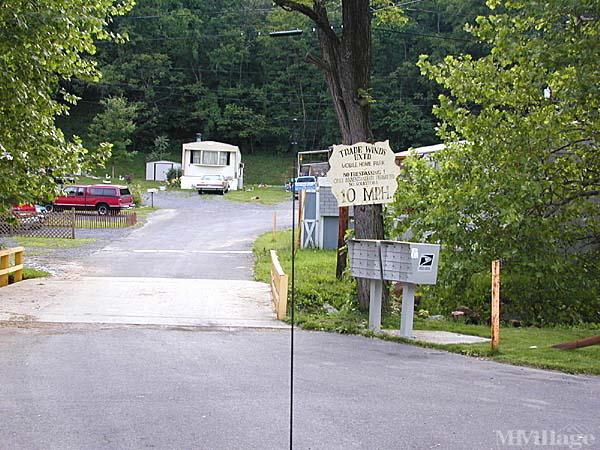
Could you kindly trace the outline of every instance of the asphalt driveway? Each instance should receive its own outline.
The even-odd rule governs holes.
[[[153,215],[144,227],[136,230],[128,236],[113,243],[82,262],[87,266],[87,276],[125,277],[253,280],[252,244],[257,236],[272,228],[273,214],[277,214],[277,222],[283,227],[291,226],[291,203],[270,206],[230,202],[217,195],[200,196],[186,193],[161,192],[155,196],[155,205],[163,208]]]
[[[49,279],[24,281],[3,288],[0,306],[0,321],[22,321],[29,322],[190,326],[219,327],[281,328],[286,325],[276,320],[271,306],[269,285],[253,281],[253,264],[252,245],[257,236],[271,229],[275,213],[282,228],[290,225],[292,216],[290,203],[271,206],[230,202],[219,196],[200,196],[177,192],[161,192],[155,196],[155,205],[163,208],[150,216],[145,224],[128,234],[114,233],[117,237],[105,246],[82,258],[75,258],[77,269]]]

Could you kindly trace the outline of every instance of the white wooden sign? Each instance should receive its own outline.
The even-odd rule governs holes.
[[[333,151],[329,160],[330,169],[326,176],[332,185],[332,192],[336,198],[339,206],[350,206],[380,204],[389,203],[393,201],[397,186],[396,178],[401,170],[395,162],[395,156],[388,141],[373,144],[363,142],[351,145],[337,145],[333,147]]]

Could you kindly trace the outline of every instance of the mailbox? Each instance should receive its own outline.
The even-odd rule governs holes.
[[[401,337],[413,338],[414,303],[415,285],[420,284],[435,284],[437,280],[440,246],[436,244],[417,243],[397,241],[373,240],[365,240],[353,239],[348,242],[350,261],[350,271],[353,277],[370,280],[369,328],[376,332],[380,332],[381,322],[381,304],[383,285],[383,280],[394,281],[403,283],[402,306],[400,333]]]
[[[348,242],[350,261],[350,271],[353,277],[377,280],[381,280],[380,261],[379,251],[381,251],[381,263],[383,267],[383,280],[414,284],[436,284],[439,258],[440,246],[436,244],[414,243],[410,242],[377,240],[363,240],[353,239]]]

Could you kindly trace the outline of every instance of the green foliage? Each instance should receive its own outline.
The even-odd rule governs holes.
[[[164,135],[160,135],[155,138],[153,145],[153,149],[147,157],[146,160],[149,161],[158,161],[165,160],[169,156],[170,152],[170,142],[168,136]]]
[[[110,161],[113,168],[123,162],[132,160],[136,152],[128,149],[132,143],[131,137],[136,128],[135,120],[138,114],[139,105],[135,104],[130,104],[126,98],[122,97],[110,97],[100,102],[105,109],[94,117],[88,131],[88,135],[91,142],[97,145],[104,143],[111,145],[112,151]]]
[[[167,179],[167,185],[171,187],[177,187],[177,188],[181,187],[181,178],[183,174],[183,173],[182,169],[172,168],[167,171],[166,177]]]
[[[127,12],[131,7],[131,2],[127,0],[115,4],[112,0],[44,0],[36,2],[25,2],[18,0],[4,0],[0,11],[0,211],[9,208],[11,204],[35,202],[39,197],[51,197],[56,193],[53,177],[90,169],[103,162],[106,156],[102,150],[91,155],[83,146],[80,139],[75,137],[69,142],[55,124],[56,116],[68,114],[69,106],[76,103],[77,97],[62,86],[74,78],[94,82],[99,78],[96,62],[88,56],[96,52],[95,41],[118,37],[105,29],[113,17]]]
[[[598,144],[600,98],[596,80],[600,50],[598,44],[599,22],[585,17],[596,17],[598,0],[578,2],[556,1],[550,9],[542,2],[502,2],[502,12],[480,19],[468,31],[491,47],[491,53],[477,60],[470,56],[448,57],[436,65],[423,56],[419,65],[425,75],[439,83],[447,90],[434,112],[441,121],[440,136],[449,146],[433,157],[433,164],[424,159],[410,158],[404,164],[395,206],[398,213],[407,213],[409,217],[398,225],[397,233],[411,228],[418,238],[443,243],[439,287],[427,290],[438,303],[450,308],[463,303],[486,312],[488,267],[493,259],[504,259],[502,292],[504,312],[532,323],[571,323],[600,320],[600,269],[599,262],[600,222],[597,199],[600,183],[600,154]],[[543,90],[549,86],[553,97],[545,98]]]
[[[298,250],[295,263],[296,273],[296,306],[299,311],[312,312],[321,310],[325,302],[339,309],[352,312],[356,307],[355,292],[355,281],[349,278],[338,280],[335,275],[335,269],[336,251],[318,250]],[[255,242],[253,250],[255,257],[255,276],[257,280],[270,283],[270,249],[276,250],[284,272],[289,274],[291,270],[291,231],[276,233],[276,240],[272,241],[272,233],[267,233],[259,237]]]
[[[84,97],[89,110],[103,98],[124,95],[129,101],[141,104],[137,126],[132,139],[137,150],[149,154],[157,136],[166,135],[178,150],[181,143],[191,141],[196,132],[203,132],[208,139],[239,145],[243,153],[283,154],[296,150],[324,149],[340,140],[337,121],[321,72],[303,57],[317,47],[314,23],[300,15],[287,13],[267,0],[187,0],[178,2],[170,1],[160,2],[138,2],[130,15],[115,20],[110,29],[130,36],[126,45],[102,45],[97,52],[104,78],[98,86],[90,86],[78,80],[71,86]],[[430,53],[437,57],[458,51],[478,55],[480,45],[466,40],[465,23],[473,21],[481,7],[481,0],[427,0],[416,9],[391,7],[391,0],[378,0],[373,6],[381,9],[375,19],[373,33],[373,63],[372,89],[358,93],[362,100],[372,102],[373,129],[378,139],[390,139],[394,149],[403,150],[411,146],[437,142],[431,108],[441,88],[419,76],[415,63],[420,53]],[[61,121],[61,126],[73,133],[84,136],[88,113],[85,108],[77,108],[72,117]],[[269,30],[304,29],[303,36],[277,39],[268,36]],[[326,1],[334,25],[340,22],[340,13],[337,3]]]
[[[250,108],[233,104],[226,105],[221,119],[219,120],[217,129],[226,139],[230,139],[234,141],[247,141],[249,145],[252,154],[254,147],[254,142],[261,137],[265,133],[266,123],[266,119],[264,115],[256,113]]]

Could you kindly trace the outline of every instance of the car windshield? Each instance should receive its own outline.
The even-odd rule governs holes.
[[[220,181],[224,178],[220,175],[206,175],[202,177],[202,180],[213,181]]]
[[[315,178],[313,177],[299,177],[297,180],[297,182],[302,183],[306,183],[315,182]]]

